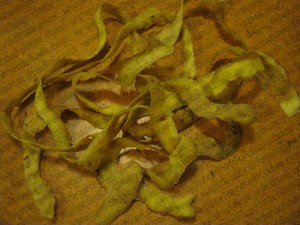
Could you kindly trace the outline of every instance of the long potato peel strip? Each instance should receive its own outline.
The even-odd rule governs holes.
[[[127,87],[131,85],[135,80],[136,76],[143,70],[147,67],[149,66],[159,59],[173,53],[174,48],[171,46],[161,45],[159,46],[154,48],[149,51],[145,52],[144,52],[133,57],[128,60],[125,60],[120,66],[117,72],[118,76],[118,80],[122,86]]]
[[[106,43],[106,28],[103,20],[102,13],[102,8],[98,9],[95,15],[95,19],[97,27],[97,28],[99,35],[99,39],[97,49],[91,54],[86,58],[89,59],[90,59],[94,57],[102,50]]]
[[[94,174],[98,173],[98,180],[106,190],[102,205],[97,216],[97,222],[101,224],[111,224],[115,218],[127,210],[136,198],[142,200],[150,210],[182,218],[196,216],[191,204],[195,196],[190,195],[176,197],[160,190],[170,188],[177,184],[188,166],[198,157],[204,156],[220,160],[228,157],[235,152],[240,144],[242,133],[240,124],[245,125],[252,123],[255,119],[255,111],[250,105],[232,103],[242,80],[249,77],[257,76],[265,89],[282,97],[280,106],[288,116],[292,116],[298,112],[300,107],[300,98],[288,80],[285,71],[272,57],[261,51],[249,51],[244,43],[224,24],[223,17],[225,0],[205,0],[203,4],[210,9],[221,33],[235,46],[231,50],[238,58],[213,70],[214,71],[198,77],[191,34],[183,21],[183,1],[179,0],[180,6],[176,14],[153,8],[146,9],[133,18],[117,7],[106,3],[94,14],[99,35],[98,47],[87,58],[76,60],[64,59],[59,61],[50,71],[41,77],[41,81],[32,85],[20,96],[8,103],[6,109],[1,112],[1,119],[8,133],[15,139],[22,143],[25,168],[25,177],[41,215],[48,219],[53,219],[55,199],[39,173],[39,158],[42,150],[58,152],[59,156]],[[76,114],[80,118],[103,130],[98,133],[86,136],[74,143],[70,142],[66,125],[60,117],[48,104],[44,91],[47,87],[60,82],[70,85],[80,104],[79,108],[73,109],[64,108]],[[134,91],[137,96],[127,105],[114,103],[104,107],[89,99],[78,90],[79,82],[100,78],[110,82],[116,82],[125,91]],[[230,125],[223,146],[213,138],[201,134],[194,138],[185,133],[194,122],[203,118],[224,120]],[[155,75],[148,72],[176,50],[178,41],[182,42],[183,63],[171,74],[163,75],[159,67]],[[13,121],[34,94],[35,115],[27,117],[21,135],[15,131]],[[107,18],[118,22],[122,25],[110,47],[107,39],[105,22]],[[38,143],[35,139],[36,134],[48,126],[56,146],[49,146]],[[149,160],[151,166],[143,168],[134,161],[134,157]],[[141,184],[144,169],[151,181]],[[126,155],[133,160],[124,166],[121,161]],[[139,121],[146,118],[146,122],[141,125]],[[151,165],[151,157],[157,161]]]
[[[121,84],[126,87],[130,86],[133,82],[138,74],[147,67],[159,59],[173,53],[174,48],[173,47],[178,38],[181,29],[183,18],[183,0],[181,0],[180,10],[178,12],[174,20],[169,24],[165,26],[168,26],[153,38],[161,44],[154,48],[149,51],[144,52],[130,59],[125,61],[120,67],[117,73],[118,75],[118,79]],[[152,18],[155,18],[156,14],[152,14]],[[157,15],[161,17],[160,13]],[[151,10],[148,11],[151,12]]]
[[[40,80],[36,93],[35,98],[35,106],[37,113],[44,121],[48,127],[52,134],[56,145],[59,148],[67,148],[71,146],[70,139],[69,141],[67,130],[65,124],[55,112],[51,110],[47,104],[45,96],[43,92],[42,83]],[[68,152],[62,153],[63,152],[59,153],[63,158],[73,163],[74,161],[74,156],[72,153]]]
[[[55,141],[58,146],[63,148],[66,147],[66,148],[70,146],[70,142],[68,138],[67,130],[63,121],[59,118],[57,114],[51,110],[47,104],[46,99],[43,92],[41,80],[40,82],[36,92],[35,99],[35,105],[38,115],[42,118],[49,128],[53,135]]]
[[[120,168],[117,163],[114,162],[109,165],[103,169],[99,172],[98,179],[100,183],[106,190],[106,192],[104,196],[103,203],[100,208],[96,218],[97,223],[102,224],[111,224],[116,217],[123,213],[129,208],[131,204],[135,199],[137,195],[138,189],[143,176],[143,170],[139,165],[134,162],[130,162],[128,166],[124,168]]]
[[[218,118],[225,121],[234,121],[243,124],[249,124],[255,120],[255,112],[253,108],[249,105],[245,104],[232,104],[230,103],[226,104],[222,104],[211,102],[205,95],[202,87],[195,81],[185,78],[180,78],[178,79],[174,78],[164,83],[174,88],[183,101],[186,101],[191,109],[197,116],[206,118],[210,119],[214,118]]]
[[[193,207],[192,208],[192,203],[195,197],[192,194],[184,196],[178,196],[172,195],[167,192],[161,190],[156,186],[150,182],[143,182],[139,188],[138,197],[141,201],[143,201],[150,210],[164,214],[170,215],[174,216],[178,218],[190,218],[195,216],[195,211]]]
[[[36,205],[39,210],[41,215],[46,218],[50,220],[54,218],[55,199],[50,189],[44,180],[41,178],[39,169],[40,159],[41,150],[27,143],[22,143],[23,152],[24,166],[25,179],[28,186],[31,191]],[[46,125],[42,119],[37,115],[26,118],[24,124],[22,137],[29,140],[35,142],[35,135],[46,127]]]

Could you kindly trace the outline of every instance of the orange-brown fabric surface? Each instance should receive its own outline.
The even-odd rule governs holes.
[[[299,168],[300,152],[300,113],[289,119],[279,107],[277,97],[260,90],[258,83],[252,80],[244,85],[244,90],[238,97],[237,101],[251,103],[257,111],[257,120],[250,126],[243,128],[244,134],[240,149],[232,156],[222,161],[197,160],[189,167],[180,182],[171,191],[175,193],[195,193],[196,199],[193,204],[197,213],[195,219],[181,220],[149,211],[141,202],[135,202],[129,210],[115,220],[114,224],[300,224],[300,172]],[[22,0],[16,1],[2,0],[0,6],[1,56],[0,73],[0,105],[2,110],[11,99],[19,95],[39,77],[47,71],[59,58],[83,58],[96,49],[98,36],[93,15],[101,4],[108,1],[96,0],[32,1]],[[40,216],[24,177],[21,145],[7,135],[2,125],[0,131],[0,224],[95,224],[95,216],[102,201],[104,192],[100,187],[95,177],[82,171],[62,160],[42,157],[41,169],[43,178],[47,181],[57,200],[56,219],[51,222],[44,219]],[[270,54],[286,69],[288,76],[298,93],[300,93],[300,53],[300,4],[298,0],[271,0],[267,1],[247,0],[239,1],[235,0],[228,3],[225,22],[243,39],[250,49],[260,49]],[[193,0],[186,0],[184,10],[185,22],[190,30],[194,46],[198,75],[205,72],[212,56],[227,44],[219,36],[213,21],[201,17],[201,1]],[[156,0],[140,1],[116,0],[112,2],[132,15],[136,15],[143,9],[150,6],[176,11],[178,3],[174,0]],[[108,27],[108,34],[111,38],[115,33],[114,27]]]

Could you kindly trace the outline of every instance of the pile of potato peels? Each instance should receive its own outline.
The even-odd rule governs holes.
[[[256,118],[255,110],[250,104],[237,104],[233,102],[242,82],[251,77],[256,77],[262,88],[270,93],[281,96],[279,105],[288,116],[292,116],[298,112],[300,105],[300,99],[289,81],[283,68],[269,55],[261,51],[249,50],[241,40],[233,34],[223,22],[223,10],[225,2],[220,0],[207,0],[202,2],[232,45],[216,55],[213,68],[209,73],[197,76],[197,67],[195,63],[191,35],[183,20],[183,0],[181,0],[177,14],[149,7],[133,18],[116,6],[109,4],[103,4],[96,14],[96,21],[99,34],[99,44],[97,50],[87,58],[80,60],[65,59],[58,61],[51,71],[40,78],[36,85],[28,88],[24,96],[20,96],[9,103],[6,110],[1,112],[2,121],[10,135],[22,143],[25,178],[42,216],[50,220],[55,216],[55,199],[46,183],[40,176],[39,166],[41,153],[50,152],[85,170],[95,174],[100,184],[107,190],[96,218],[98,224],[110,224],[117,217],[129,208],[134,200],[142,201],[150,210],[180,218],[188,218],[196,216],[192,204],[194,195],[178,196],[166,191],[177,184],[186,169],[197,157],[204,156],[219,160],[226,158],[235,152],[239,146],[242,136],[242,125],[250,125]],[[228,124],[225,143],[221,144],[213,138],[199,133],[198,137],[190,137],[183,131],[198,120],[204,118],[210,120],[220,120]],[[49,107],[47,93],[56,85],[68,86],[76,98],[79,107]],[[83,86],[95,83],[101,83],[105,86],[114,87],[110,91],[118,97],[125,93],[129,96],[126,103],[115,101],[98,101],[85,94]],[[70,131],[61,116],[66,113],[74,115],[79,119],[87,122],[95,128],[96,132],[87,134],[75,139],[70,137]],[[171,73],[165,73],[158,61],[166,57],[172,57],[178,45],[181,56],[181,64],[173,69]],[[108,44],[105,21],[113,21],[122,25],[111,45]],[[53,145],[37,139],[37,135],[47,129],[51,134]],[[15,129],[14,120],[25,109],[26,115],[22,121],[23,128],[19,130]],[[228,60],[221,60],[229,53],[235,57]]]

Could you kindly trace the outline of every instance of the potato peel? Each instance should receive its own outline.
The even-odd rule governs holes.
[[[34,201],[42,216],[50,220],[54,219],[55,209],[55,200],[54,196],[45,181],[41,178],[39,169],[40,159],[41,150],[27,143],[22,143],[24,164],[24,169],[25,179],[28,186],[32,193]],[[46,127],[46,125],[42,119],[38,115],[34,115],[25,119],[23,132],[22,137],[31,141],[35,141],[35,135]]]
[[[163,189],[169,188],[177,184],[180,178],[189,164],[196,159],[196,149],[192,141],[187,137],[182,135],[179,142],[175,148],[169,156],[169,160],[158,165],[146,171],[151,180],[159,187]]]

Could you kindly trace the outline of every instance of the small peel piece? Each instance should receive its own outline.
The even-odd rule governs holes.
[[[24,166],[25,179],[28,186],[31,191],[36,205],[39,210],[41,215],[45,218],[51,220],[54,218],[55,199],[50,189],[44,180],[41,178],[39,169],[40,159],[41,150],[27,143],[22,143],[23,152]],[[22,137],[28,140],[35,142],[35,135],[46,127],[46,125],[42,119],[38,115],[34,115],[26,118],[24,122]]]
[[[290,117],[295,115],[296,114],[300,112],[300,98],[298,94],[297,93],[294,88],[290,88],[288,92],[286,92],[279,104],[282,109],[286,114],[286,115]]]
[[[125,168],[121,168],[115,161],[101,170],[100,169],[99,173],[97,177],[100,183],[106,190],[104,197],[103,202],[96,217],[96,222],[102,225],[110,224],[120,215],[126,211],[130,207],[132,203],[135,199],[137,195],[138,189],[143,176],[143,170],[138,164],[134,162],[130,162]]]
[[[159,187],[163,189],[169,188],[173,186],[177,183],[184,172],[186,168],[190,163],[196,159],[196,150],[194,145],[192,141],[187,136],[181,135],[180,141],[176,147],[169,156],[169,161],[160,164],[146,171],[151,180]]]
[[[143,182],[140,186],[138,194],[138,200],[143,201],[150,210],[164,214],[171,215],[178,218],[191,218],[195,216],[195,211],[192,206],[192,202],[194,201],[195,196],[191,194],[184,196],[178,196],[172,195],[167,192],[161,190],[150,182]]]

